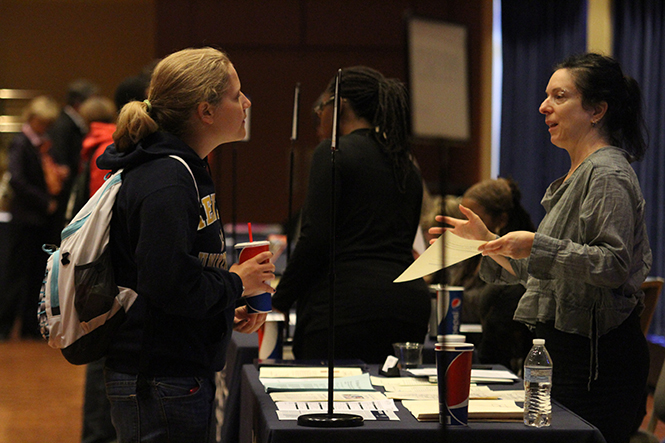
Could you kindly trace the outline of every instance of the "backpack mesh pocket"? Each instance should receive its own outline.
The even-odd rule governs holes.
[[[80,321],[87,322],[105,312],[110,310],[119,291],[115,281],[112,263],[108,247],[97,260],[88,264],[75,267],[75,308],[78,314]]]

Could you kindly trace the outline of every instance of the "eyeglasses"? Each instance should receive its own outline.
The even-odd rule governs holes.
[[[334,94],[333,96],[322,102],[321,102],[315,106],[314,111],[317,115],[318,116],[320,117],[323,110],[326,106],[334,102],[335,98]]]

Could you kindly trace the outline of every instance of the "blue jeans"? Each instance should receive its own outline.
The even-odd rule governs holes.
[[[189,377],[146,377],[116,372],[106,368],[105,373],[106,390],[111,406],[111,419],[116,430],[119,443],[137,443],[141,442],[164,443],[209,443],[214,429],[211,418],[213,413],[215,388],[214,381],[205,378]]]

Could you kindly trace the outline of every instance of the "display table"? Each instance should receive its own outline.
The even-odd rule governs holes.
[[[414,442],[422,443],[446,441],[450,442],[535,443],[604,443],[605,441],[598,429],[563,407],[554,402],[553,411],[552,426],[545,428],[530,428],[519,422],[470,422],[468,427],[448,427],[444,430],[437,422],[419,422],[397,401],[399,421],[365,421],[363,426],[352,428],[316,428],[299,426],[296,420],[280,421],[277,417],[275,404],[265,390],[258,377],[258,371],[254,365],[244,365],[242,371],[240,425],[239,443],[291,443],[295,442],[338,443],[361,442],[365,443]],[[370,365],[370,374],[377,375],[378,365]],[[517,389],[516,384],[503,386],[507,389]],[[492,385],[496,389],[500,385]]]
[[[221,373],[217,374],[216,381],[217,392],[215,417],[216,431],[215,441],[220,443],[225,442],[237,442],[240,417],[240,395],[241,373],[242,365],[255,362],[259,355],[259,342],[257,333],[246,334],[233,331],[227,351],[225,368]],[[291,326],[295,325],[295,314],[291,314]]]

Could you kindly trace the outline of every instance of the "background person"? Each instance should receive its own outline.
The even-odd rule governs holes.
[[[225,239],[219,212],[215,203],[215,189],[206,158],[218,145],[242,139],[245,135],[246,110],[251,104],[242,92],[237,72],[225,54],[213,48],[179,50],[164,59],[155,67],[146,102],[133,101],[125,105],[119,114],[114,144],[97,160],[101,169],[124,169],[122,186],[118,194],[111,224],[110,248],[117,284],[137,290],[138,297],[111,343],[105,367],[106,389],[119,442],[151,441],[188,442],[208,442],[211,438],[215,391],[214,374],[223,368],[226,350],[232,331],[253,332],[265,321],[266,314],[248,315],[246,306],[235,308],[236,302],[243,296],[274,291],[266,282],[274,278],[274,265],[268,262],[272,254],[265,252],[227,271]],[[195,188],[190,172],[170,154],[179,156],[187,163],[197,182]]]
[[[392,343],[402,341],[423,342],[427,332],[430,309],[430,292],[422,279],[398,284],[392,282],[413,262],[412,246],[418,225],[421,208],[422,190],[420,173],[414,165],[407,137],[407,125],[409,116],[407,92],[401,82],[386,78],[376,70],[362,66],[343,69],[340,87],[341,106],[339,150],[336,154],[336,305],[335,358],[360,359],[368,363],[382,362],[393,353]],[[293,342],[293,352],[297,359],[327,358],[331,207],[331,187],[330,138],[318,145],[313,155],[306,201],[303,207],[300,236],[273,298],[273,308],[285,312],[296,303],[297,320]],[[332,133],[334,78],[329,84],[319,107],[320,127],[330,137]]]
[[[89,163],[89,173],[90,177],[89,192],[90,198],[104,182],[104,178],[109,171],[100,169],[96,164],[96,160],[113,141],[112,136],[116,129],[115,123],[117,115],[117,110],[113,101],[107,97],[99,96],[95,96],[86,100],[81,107],[81,114],[88,126],[89,130],[82,143],[80,163],[80,168]]]
[[[63,184],[63,190],[59,197],[58,208],[55,218],[60,219],[55,227],[58,237],[65,223],[65,213],[71,189],[79,168],[80,153],[83,139],[88,132],[88,128],[83,118],[79,113],[80,107],[87,98],[98,94],[100,88],[94,83],[85,79],[77,79],[68,85],[66,96],[66,104],[61,110],[56,120],[49,129],[49,135],[53,143],[50,149],[50,154],[57,164],[67,167],[69,171],[69,177]]]
[[[481,256],[476,256],[449,268],[449,284],[464,287],[462,323],[481,323],[483,332],[476,353],[480,363],[490,364],[499,363],[519,374],[522,370],[523,360],[532,346],[532,335],[526,325],[512,319],[518,303],[525,289],[522,285],[498,285],[486,283],[478,274]],[[461,204],[478,215],[490,231],[499,235],[504,235],[510,232],[522,230],[533,232],[535,228],[529,215],[521,204],[521,193],[516,183],[512,179],[499,178],[481,181],[470,187],[460,199]]]
[[[644,220],[645,204],[638,181],[630,162],[641,159],[646,149],[640,90],[636,80],[624,75],[619,64],[610,57],[589,53],[568,58],[557,67],[546,88],[546,97],[539,109],[545,118],[553,144],[567,151],[572,162],[568,173],[551,184],[542,200],[546,213],[535,234],[523,231],[509,233],[497,239],[477,215],[467,208],[460,207],[468,221],[443,217],[439,220],[452,226],[449,230],[463,237],[489,241],[479,248],[488,258],[482,259],[480,274],[487,282],[524,283],[527,289],[515,313],[515,319],[533,327],[537,337],[543,338],[554,363],[552,397],[600,429],[608,443],[627,442],[644,412],[643,398],[649,367],[648,347],[639,321],[644,295],[640,287],[649,272],[652,259]]]
[[[8,170],[11,174],[10,184],[14,194],[10,210],[12,218],[8,225],[9,233],[8,257],[6,261],[5,286],[0,297],[0,340],[8,339],[16,320],[20,318],[21,324],[20,335],[25,338],[40,338],[36,310],[48,255],[42,249],[43,244],[55,242],[54,229],[56,222],[54,215],[58,207],[58,197],[67,174],[67,169],[58,167],[48,153],[51,143],[46,132],[58,116],[59,106],[55,100],[47,96],[38,96],[30,101],[23,112],[24,123],[20,132],[12,140],[9,147]]]

